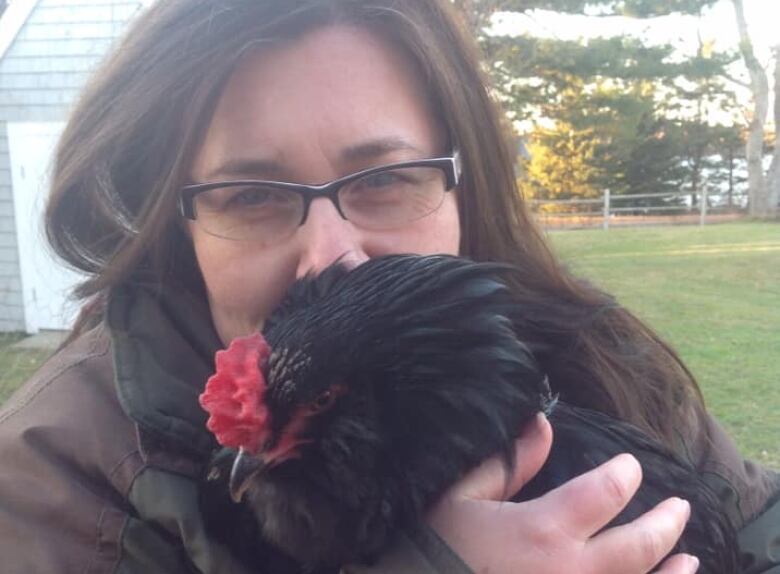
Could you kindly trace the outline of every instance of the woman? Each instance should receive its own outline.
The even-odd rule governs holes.
[[[0,420],[0,530],[5,572],[247,572],[225,540],[202,524],[197,489],[213,445],[196,398],[213,367],[213,353],[234,337],[257,330],[294,279],[340,259],[353,266],[384,253],[449,253],[511,262],[523,270],[523,282],[513,286],[518,295],[550,303],[551,318],[538,329],[561,353],[539,359],[566,400],[624,417],[692,458],[725,496],[737,525],[772,516],[769,502],[778,490],[777,476],[742,461],[732,444],[705,412],[695,383],[672,351],[631,315],[567,274],[550,254],[516,194],[511,161],[503,145],[499,117],[487,95],[472,45],[464,37],[444,0],[163,0],[137,21],[118,50],[95,78],[73,115],[59,147],[47,217],[48,239],[67,262],[91,274],[78,291],[87,302],[72,338],[4,408]],[[345,568],[350,572],[498,572],[638,574],[651,571],[673,545],[687,519],[687,503],[669,499],[628,526],[600,531],[636,491],[641,472],[632,457],[622,456],[536,501],[499,505],[506,482],[499,463],[491,459],[450,490],[427,518],[431,527],[405,534],[376,566]],[[222,184],[202,193],[183,192],[187,185],[253,179],[319,184],[374,166],[458,154],[462,182],[423,213],[388,221],[381,215],[363,213],[348,193],[291,206],[287,217],[248,222],[243,215],[255,202],[279,200]],[[517,491],[540,467],[551,442],[549,424],[539,419],[517,441],[519,467],[508,483]],[[678,554],[656,570],[665,574],[695,572],[696,559]],[[757,547],[770,541],[774,526],[753,521],[747,543]],[[753,555],[759,572],[774,567],[755,549]]]

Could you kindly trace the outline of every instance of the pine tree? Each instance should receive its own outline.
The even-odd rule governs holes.
[[[672,46],[647,46],[637,39],[625,36],[577,41],[521,36],[494,36],[489,31],[493,16],[499,12],[528,12],[539,8],[574,14],[624,15],[640,19],[676,13],[695,14],[716,0],[452,0],[463,8],[470,26],[474,26],[487,57],[487,71],[492,75],[497,94],[513,119],[534,121],[537,127],[529,137],[530,160],[526,164],[527,182],[522,184],[525,192],[537,197],[596,196],[608,189],[614,194],[637,193],[662,193],[684,189],[690,191],[695,201],[700,191],[702,178],[714,153],[709,141],[718,126],[711,125],[711,111],[728,105],[734,99],[719,77],[725,67],[736,59],[736,54],[719,54],[700,41],[700,52],[690,58],[677,58]]]

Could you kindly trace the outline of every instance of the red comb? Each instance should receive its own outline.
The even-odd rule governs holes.
[[[260,449],[268,433],[268,409],[264,404],[263,397],[266,387],[266,382],[260,367],[270,354],[270,347],[260,332],[250,336],[237,338],[232,341],[226,350],[221,350],[216,353],[216,372],[208,380],[204,391],[199,398],[200,404],[210,415],[206,426],[215,436],[218,442],[225,447],[242,448],[254,454]]]

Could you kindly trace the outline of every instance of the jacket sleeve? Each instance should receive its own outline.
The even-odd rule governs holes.
[[[707,415],[698,427],[698,435],[692,443],[691,454],[704,479],[716,493],[737,529],[741,558],[745,574],[780,574],[780,475],[769,469],[743,458],[732,439],[714,418]]]
[[[431,529],[424,524],[400,534],[389,550],[379,559],[377,563],[370,566],[347,566],[342,570],[342,574],[473,574],[471,570],[451,548]]]
[[[739,534],[739,544],[745,569],[743,574],[780,574],[780,496],[778,496],[763,513],[743,527]]]
[[[166,475],[149,468],[140,449],[138,428],[123,412],[116,398],[108,341],[99,332],[85,335],[52,358],[0,408],[0,570],[6,574],[182,574],[225,572],[244,574],[220,548],[214,548],[203,541],[202,530],[193,516],[197,510],[191,482],[176,475],[165,481]],[[179,509],[183,500],[190,502],[186,513]],[[148,496],[151,489],[159,490],[155,499]],[[182,542],[191,545],[184,552]]]
[[[50,359],[37,374],[14,394],[0,409],[0,551],[3,572],[9,574],[80,573],[97,574],[113,572],[120,555],[118,542],[127,519],[127,508],[121,492],[122,485],[129,482],[139,461],[134,451],[132,432],[111,398],[110,369],[105,342],[89,337]]]

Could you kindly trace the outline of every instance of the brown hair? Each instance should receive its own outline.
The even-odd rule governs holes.
[[[46,219],[47,236],[55,251],[71,265],[90,274],[75,293],[88,301],[73,336],[98,319],[109,288],[127,281],[148,281],[159,286],[174,281],[202,290],[202,283],[189,242],[176,221],[176,195],[201,141],[222,87],[243,53],[256,43],[292,37],[316,25],[338,22],[371,27],[409,51],[419,65],[442,120],[463,158],[464,176],[458,198],[462,224],[462,254],[478,260],[508,261],[519,268],[512,281],[518,300],[530,310],[524,332],[534,342],[554,387],[569,401],[624,418],[671,445],[678,445],[680,429],[690,428],[689,415],[704,412],[697,385],[675,353],[647,327],[601,292],[569,274],[551,253],[517,191],[512,157],[505,143],[500,112],[491,99],[475,46],[446,0],[161,0],[134,23],[124,40],[87,87],[59,143]]]

